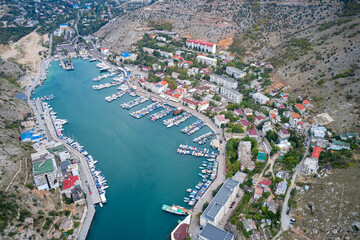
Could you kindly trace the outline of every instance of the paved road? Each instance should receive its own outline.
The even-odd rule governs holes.
[[[290,197],[290,194],[294,186],[294,183],[298,174],[301,172],[302,165],[307,155],[309,154],[310,140],[309,140],[306,147],[306,150],[302,159],[299,164],[295,167],[295,172],[292,177],[291,182],[291,183],[288,190],[287,191],[284,202],[282,207],[281,218],[281,226],[283,231],[285,231],[289,229],[290,224],[291,214],[287,215],[286,213],[288,206],[288,201]],[[308,135],[307,138],[309,137]]]

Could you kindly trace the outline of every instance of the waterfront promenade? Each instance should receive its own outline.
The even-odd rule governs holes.
[[[98,192],[93,178],[91,174],[85,158],[82,154],[78,152],[64,142],[59,139],[57,135],[51,120],[49,113],[44,113],[41,104],[40,100],[32,101],[30,100],[32,92],[36,87],[41,79],[39,75],[34,80],[32,85],[27,88],[27,100],[28,104],[33,110],[35,118],[41,129],[43,129],[48,140],[48,142],[52,140],[58,142],[62,142],[72,157],[72,158],[77,160],[79,167],[80,174],[81,186],[86,195],[87,209],[85,213],[85,217],[81,223],[80,230],[77,235],[79,240],[86,239],[87,235],[94,217],[95,213],[95,209],[94,204],[100,203],[100,197]],[[52,58],[47,58],[42,61],[40,65],[41,67],[40,71],[40,75],[45,76],[45,72],[52,60]],[[43,114],[44,119],[41,118],[41,114]],[[90,195],[89,188],[91,192]]]

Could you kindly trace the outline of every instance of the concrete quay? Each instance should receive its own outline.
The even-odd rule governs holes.
[[[36,87],[42,79],[41,80],[40,76],[35,78],[32,85],[26,89],[27,91],[27,101],[29,106],[33,109],[34,115],[39,126],[43,130],[49,141],[53,140],[58,142],[62,142],[69,152],[73,158],[78,160],[79,169],[80,173],[81,187],[86,195],[87,209],[84,214],[85,216],[81,222],[80,229],[79,233],[77,235],[77,239],[81,240],[86,238],[94,217],[96,211],[94,205],[101,202],[100,197],[86,160],[85,157],[60,139],[58,137],[54,128],[51,118],[49,114],[44,112],[40,100],[36,100],[34,101],[30,100],[32,92]],[[41,66],[40,73],[43,76],[45,76],[45,71],[51,62],[52,58],[47,58],[42,61],[40,65]],[[43,116],[42,120],[41,114]]]

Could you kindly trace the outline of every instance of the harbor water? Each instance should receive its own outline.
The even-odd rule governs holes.
[[[109,103],[105,101],[105,97],[117,92],[117,87],[113,87],[96,91],[92,89],[92,85],[113,81],[110,77],[94,83],[93,78],[102,75],[96,66],[97,62],[92,62],[75,59],[73,60],[75,71],[65,71],[59,66],[59,62],[53,62],[43,86],[36,88],[34,98],[52,94],[56,97],[48,102],[60,118],[68,120],[63,132],[65,136],[71,137],[84,146],[85,150],[97,161],[96,168],[101,171],[107,180],[109,187],[106,191],[107,202],[102,209],[98,205],[94,220],[87,239],[169,239],[172,231],[181,217],[161,211],[162,204],[177,204],[184,207],[189,208],[188,204],[183,202],[184,197],[189,197],[185,190],[193,187],[202,179],[198,175],[200,167],[204,158],[198,158],[177,154],[177,149],[181,143],[197,147],[210,148],[209,141],[201,146],[193,142],[193,139],[209,131],[208,127],[203,128],[191,136],[181,133],[182,128],[191,124],[198,119],[192,117],[178,126],[168,128],[163,124],[163,120],[172,117],[172,114],[154,122],[147,117],[136,119],[129,115],[129,111],[121,108],[120,104],[135,98],[127,94]],[[132,108],[130,112],[139,110],[152,102],[148,101]]]

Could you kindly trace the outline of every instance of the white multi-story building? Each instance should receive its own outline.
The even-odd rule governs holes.
[[[319,167],[318,163],[318,159],[310,157],[309,159],[309,157],[305,159],[301,170],[303,175],[308,175],[316,173]]]
[[[228,178],[205,210],[200,217],[200,226],[204,227],[207,224],[211,224],[218,227],[224,215],[229,211],[229,207],[236,197],[239,190],[239,182],[230,178]]]
[[[186,43],[186,47],[189,48],[200,51],[206,52],[210,52],[214,54],[216,51],[216,44],[204,42],[199,41],[190,39],[187,39]]]
[[[60,185],[59,184],[57,176],[57,166],[55,160],[55,155],[51,154],[46,150],[39,152],[31,155],[33,167],[33,171],[34,181],[39,191],[40,190],[47,190],[51,189],[56,188]]]
[[[228,75],[233,77],[237,79],[244,78],[242,77],[246,76],[246,72],[243,71],[231,66],[227,66],[226,68],[226,72]]]
[[[215,58],[211,58],[204,56],[199,55],[198,57],[197,55],[197,61],[200,63],[205,64],[207,65],[216,67],[217,65],[217,59]]]
[[[271,100],[266,96],[264,94],[257,92],[259,93],[254,93],[252,96],[253,99],[261,104],[265,104]]]
[[[221,95],[227,98],[233,102],[236,103],[240,103],[242,101],[243,95],[237,91],[233,89],[225,87],[221,87],[220,92]]]
[[[236,89],[238,86],[238,82],[235,80],[228,78],[220,76],[216,74],[212,74],[210,77],[210,81],[213,82],[214,82],[222,86],[224,86],[228,88]]]

